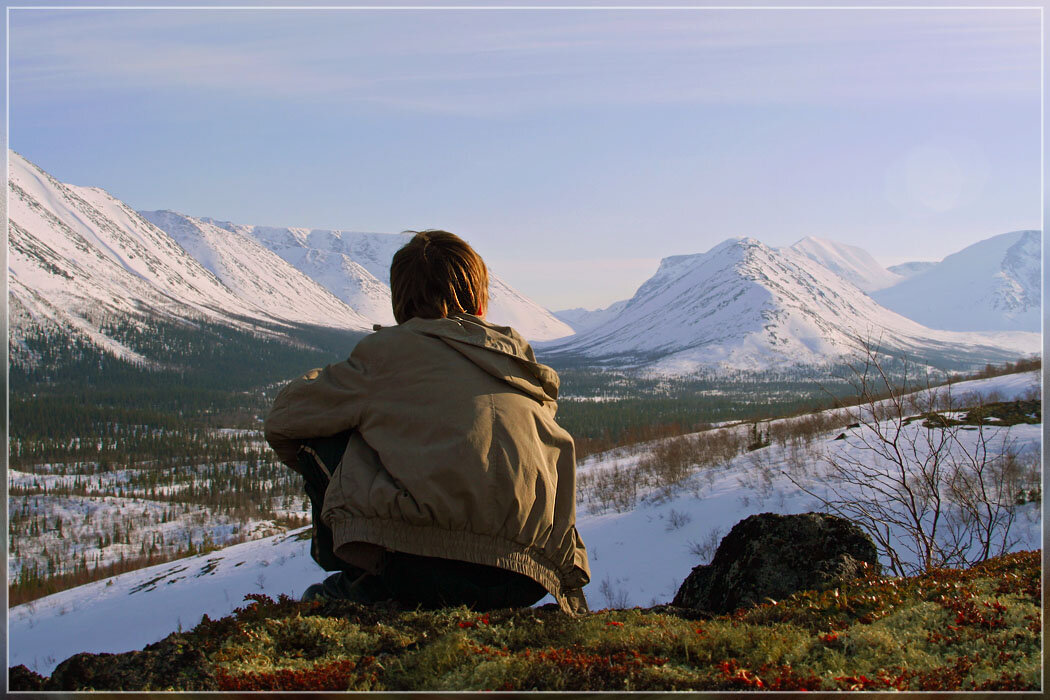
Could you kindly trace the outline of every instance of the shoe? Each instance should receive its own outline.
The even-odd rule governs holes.
[[[323,582],[310,585],[304,592],[301,601],[306,602],[318,600],[343,600],[365,604],[371,604],[383,601],[389,598],[389,594],[375,576],[364,574],[354,580],[344,572],[338,572],[326,578]]]
[[[301,602],[308,602],[319,601],[328,599],[324,592],[324,588],[322,583],[316,583],[309,586],[304,592],[301,598]]]

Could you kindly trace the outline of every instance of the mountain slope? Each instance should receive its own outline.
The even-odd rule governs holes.
[[[628,300],[620,300],[604,308],[590,310],[580,307],[553,312],[555,316],[569,325],[578,333],[586,331],[596,327],[614,318],[627,304]]]
[[[1025,331],[1038,332],[1041,328],[1041,231],[1023,230],[1001,234],[972,245],[946,258],[933,267],[890,288],[873,293],[873,297],[882,305],[932,328],[960,331]]]
[[[600,364],[628,363],[668,372],[689,372],[702,367],[719,366],[759,369],[797,365],[822,365],[837,357],[854,353],[860,341],[868,339],[918,358],[936,356],[958,362],[1002,360],[1039,349],[1039,338],[1032,334],[988,336],[955,334],[931,330],[882,307],[850,283],[800,253],[789,249],[776,251],[751,238],[729,239],[705,253],[664,258],[656,274],[642,285],[616,318],[574,337],[544,346],[548,357],[584,356]]]
[[[9,152],[9,241],[8,254],[11,364],[15,367],[46,375],[52,368],[92,365],[101,373],[104,359],[92,360],[97,352],[138,367],[173,369],[181,365],[180,352],[187,350],[198,359],[229,355],[237,350],[207,345],[227,341],[242,344],[258,341],[306,348],[311,343],[297,336],[315,325],[340,333],[368,328],[368,322],[276,256],[252,241],[213,240],[217,231],[185,233],[182,241],[202,254],[203,265],[174,238],[101,189],[63,184],[15,152]],[[283,352],[268,344],[267,356]]]
[[[409,235],[316,230],[243,225],[206,218],[200,220],[253,239],[273,252],[308,276],[373,323],[394,324],[389,289],[389,266],[394,253],[410,239]]]
[[[11,153],[9,179],[9,270],[11,317],[11,341],[16,359],[25,334],[39,330],[73,333],[117,356],[143,363],[145,358],[102,330],[102,325],[112,318],[141,319],[149,315],[176,319],[219,319],[223,305],[248,316],[250,312],[230,291],[169,238],[143,221],[127,230],[79,195],[85,193],[100,201],[104,195],[61,184],[15,153]],[[119,206],[106,207],[120,215]]]
[[[812,237],[806,237],[792,245],[791,249],[806,256],[847,280],[863,291],[870,292],[892,286],[901,281],[902,277],[884,268],[866,251],[857,247]]]
[[[46,314],[49,306],[60,311],[65,306],[75,312],[115,310],[133,312],[144,305],[162,312],[218,316],[223,305],[248,314],[249,309],[175,242],[143,220],[134,221],[118,204],[100,191],[63,185],[17,154],[11,153],[9,178],[11,238],[9,268],[13,296],[33,313],[41,296],[46,300],[39,310]],[[106,214],[116,215],[121,221],[115,221]]]
[[[910,261],[890,266],[886,269],[898,275],[903,279],[912,277],[927,271],[938,264],[937,262],[925,261]]]
[[[362,329],[370,326],[369,320],[332,294],[324,287],[257,241],[240,233],[167,211],[141,212],[142,217],[166,233],[241,299],[251,300],[275,317],[304,323]]]
[[[411,234],[393,234],[332,230],[317,230],[244,225],[204,218],[198,220],[183,216],[187,220],[204,222],[251,237],[309,276],[368,319],[381,324],[393,324],[389,285],[389,269],[394,254],[411,239]],[[490,300],[487,318],[495,323],[512,326],[529,340],[549,340],[573,334],[573,329],[548,311],[513,288],[490,270]]]

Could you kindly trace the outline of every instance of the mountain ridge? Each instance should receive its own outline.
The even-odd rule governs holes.
[[[632,297],[596,311],[568,310],[558,318],[490,273],[490,319],[513,326],[535,342],[547,358],[578,358],[604,366],[617,364],[674,373],[709,367],[744,368],[823,365],[844,356],[866,339],[886,339],[888,348],[914,356],[937,355],[963,364],[1001,361],[1040,349],[1031,332],[1039,327],[1039,231],[1019,231],[997,236],[960,251],[925,271],[867,295],[850,277],[870,287],[901,277],[881,267],[862,249],[813,238],[803,239],[790,248],[774,249],[751,237],[728,238],[706,252],[666,257]],[[9,188],[11,195],[9,264],[12,349],[17,359],[31,356],[25,333],[69,332],[133,363],[157,363],[103,328],[121,316],[140,326],[153,319],[176,324],[215,323],[272,337],[304,324],[358,331],[393,322],[389,294],[389,260],[411,235],[243,225],[164,210],[137,212],[101,189],[62,184],[12,150]],[[959,329],[933,318],[927,326],[914,321],[916,299],[932,306],[934,314],[962,316],[971,326]],[[975,324],[995,332],[972,333]]]
[[[802,254],[849,281],[864,292],[869,293],[892,286],[902,281],[903,277],[881,266],[865,249],[815,237],[805,237],[789,248]]]
[[[1000,234],[971,245],[946,257],[939,263],[891,287],[873,293],[873,297],[881,304],[933,328],[956,331],[990,330],[1038,332],[1041,328],[1041,232],[1037,230],[1019,230]]]
[[[266,247],[321,285],[349,306],[359,311],[372,322],[387,326],[394,323],[390,299],[389,270],[394,253],[411,239],[412,234],[369,233],[357,231],[256,226],[172,213],[189,222],[214,225],[249,237]],[[510,286],[490,269],[490,280],[488,318],[496,323],[512,326],[529,340],[549,340],[570,335],[573,329],[541,306]],[[147,218],[156,216],[157,212],[141,212]]]
[[[821,365],[856,352],[865,339],[912,356],[949,354],[957,360],[970,355],[973,362],[999,360],[1038,350],[1038,339],[1032,336],[995,334],[956,334],[929,329],[879,305],[860,289],[801,252],[790,249],[773,249],[753,238],[729,238],[703,253],[667,257],[614,318],[567,339],[542,345],[549,358],[584,357],[600,365],[621,362],[664,372],[679,373],[712,366],[747,369],[799,365]]]

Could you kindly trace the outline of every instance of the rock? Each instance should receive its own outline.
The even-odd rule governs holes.
[[[12,692],[25,691],[44,691],[46,678],[35,672],[20,664],[9,669],[8,680],[8,690]]]
[[[141,650],[117,654],[103,653],[96,654],[84,653],[77,654],[59,664],[46,684],[45,690],[93,690],[131,691],[172,689],[187,690],[217,690],[217,685],[210,671],[204,653],[188,644],[180,634],[172,634],[166,638]]]
[[[870,537],[848,519],[821,513],[786,515],[764,513],[751,516],[737,523],[721,542],[710,564],[695,567],[678,591],[671,605],[720,614],[765,602],[767,598],[779,600],[801,590],[826,590],[858,577],[866,564],[878,568],[876,549]]]

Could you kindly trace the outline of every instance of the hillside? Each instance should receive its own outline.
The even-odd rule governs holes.
[[[175,633],[141,651],[112,656],[78,655],[59,666],[48,680],[21,667],[11,671],[12,690],[202,690],[241,691],[555,690],[886,691],[1040,690],[1041,683],[1040,551],[1010,554],[965,570],[938,570],[910,579],[886,579],[870,572],[864,580],[821,593],[808,591],[729,615],[703,619],[682,608],[603,610],[574,620],[553,609],[504,610],[480,614],[460,608],[425,613],[366,608],[350,603],[301,603],[253,594],[233,615],[214,620],[207,617],[189,631]]]
[[[592,608],[652,606],[668,602],[693,566],[709,558],[721,537],[741,518],[761,512],[793,513],[813,511],[820,505],[789,479],[787,474],[808,474],[819,483],[821,455],[832,449],[863,455],[863,434],[835,440],[849,420],[826,412],[814,418],[788,418],[759,424],[769,444],[749,451],[751,424],[731,425],[678,438],[645,443],[594,455],[579,463],[577,527],[587,547],[593,582],[585,589]],[[49,675],[60,661],[77,652],[124,652],[161,639],[176,629],[188,629],[205,614],[214,619],[228,615],[250,594],[300,596],[305,588],[325,575],[309,557],[309,541],[291,532],[97,581],[9,609],[10,665],[24,664],[37,673]],[[957,384],[955,396],[1004,401],[1038,396],[1039,373],[1031,372]],[[1035,473],[1041,440],[1041,425],[1021,424],[1010,427],[985,427],[992,446],[1008,439],[1016,451],[1018,465]],[[1034,549],[1040,545],[1039,503],[1019,506],[1013,528],[1016,549]],[[926,433],[919,422],[907,426],[906,433]],[[965,440],[974,441],[976,432],[962,431]]]
[[[343,354],[370,324],[361,316],[277,256],[248,240],[232,240],[228,232],[180,232],[185,246],[101,189],[64,185],[17,154],[10,151],[9,194],[9,339],[11,388],[17,391],[30,384],[38,394],[60,388],[68,392],[83,384],[104,383],[110,389],[131,384],[138,388],[193,385],[198,377],[211,389],[235,391],[245,388],[243,380],[253,376],[256,386],[289,376],[319,356],[328,356],[334,346]],[[186,247],[202,255],[198,261]]]

